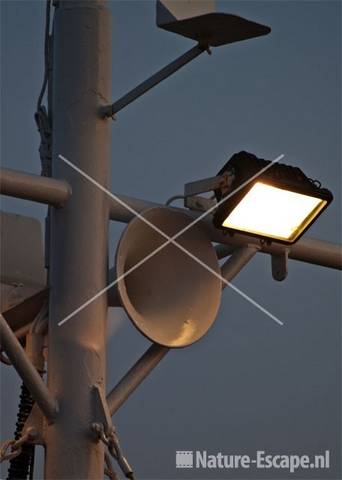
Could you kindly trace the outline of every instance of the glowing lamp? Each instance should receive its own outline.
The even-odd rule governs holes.
[[[320,183],[310,179],[298,168],[293,167],[264,160],[246,152],[240,152],[232,157],[221,170],[218,175],[229,173],[233,179],[228,187],[215,190],[217,200],[222,201],[214,216],[214,223],[216,227],[232,233],[238,232],[287,244],[291,244],[297,241],[300,237],[312,224],[329,204],[334,199],[330,191],[321,187]],[[227,200],[222,202],[226,196]]]

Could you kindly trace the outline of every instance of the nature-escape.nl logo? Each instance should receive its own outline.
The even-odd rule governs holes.
[[[255,457],[251,457],[248,455],[230,455],[219,452],[215,454],[210,454],[206,451],[197,451],[188,450],[184,451],[176,451],[176,468],[185,469],[247,469],[251,468],[262,469],[284,469],[292,473],[299,469],[330,469],[330,451],[328,450],[321,454],[311,456],[307,455],[280,455],[268,454],[262,450],[257,451]]]

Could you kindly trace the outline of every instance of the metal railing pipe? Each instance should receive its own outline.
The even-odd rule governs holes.
[[[285,246],[274,243],[261,245],[260,250],[262,253],[275,254],[275,255],[283,253],[287,249],[289,258],[300,261],[313,264],[335,269],[342,270],[342,246],[337,244],[307,237],[304,237],[294,244],[289,246]],[[222,244],[215,249],[219,258],[224,258],[229,254],[231,246]],[[236,238],[229,239],[236,245],[248,241],[241,235],[237,235]],[[252,243],[257,244],[256,239]]]
[[[213,225],[211,214],[200,221],[212,241],[221,244],[216,246],[216,250],[219,258],[222,258],[231,253],[231,248],[235,246],[253,245],[260,249],[259,251],[263,253],[274,254],[279,254],[288,249],[288,254],[289,258],[296,260],[340,270],[342,269],[342,246],[325,241],[304,237],[294,244],[289,246],[275,243],[277,242],[266,243],[257,238],[242,234],[227,235],[226,233],[218,229]],[[130,211],[111,198],[109,207],[110,215],[110,219],[127,223],[136,216]],[[137,212],[140,213],[150,208],[159,207],[165,207],[165,205],[139,199],[122,195],[118,195],[119,198]],[[195,219],[203,214],[179,208],[177,209],[191,216]]]
[[[112,415],[118,410],[125,401],[164,357],[168,353],[169,348],[153,343],[148,349],[110,392],[107,397],[108,406],[111,414]]]
[[[0,193],[5,195],[59,207],[63,206],[70,197],[72,192],[69,184],[65,181],[42,176],[25,173],[9,169],[0,169]]]

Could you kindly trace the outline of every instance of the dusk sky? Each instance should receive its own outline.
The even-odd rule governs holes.
[[[259,253],[234,280],[236,286],[278,317],[285,325],[280,326],[231,289],[225,289],[216,323],[204,338],[189,348],[170,352],[114,417],[123,448],[139,479],[235,478],[256,479],[339,479],[341,475],[341,279],[339,271],[290,260],[288,278],[283,283],[272,280],[270,256]],[[341,244],[341,3],[337,1],[227,1],[217,1],[217,11],[233,13],[270,26],[273,32],[266,36],[214,49],[211,56],[204,54],[119,113],[112,125],[111,188],[114,192],[163,203],[171,196],[183,192],[184,183],[215,175],[232,154],[244,149],[270,161],[284,153],[283,163],[299,167],[311,178],[318,180],[334,194],[334,201],[305,236]],[[34,120],[35,107],[43,75],[43,45],[45,4],[41,1],[1,0],[1,162],[3,167],[40,174],[39,139]],[[155,1],[109,1],[113,24],[113,101],[194,45],[193,41],[157,28],[155,22]],[[282,470],[180,470],[175,468],[175,453],[179,449],[254,455],[258,449],[281,454],[318,454],[330,450],[331,466],[329,470],[299,470],[291,475]],[[121,309],[110,309],[108,317],[108,391],[148,347],[149,343],[133,326]],[[11,367],[1,365],[1,441],[13,437],[20,382]],[[2,210],[44,219],[47,208],[31,202],[2,197]],[[110,263],[112,267],[117,242],[125,225],[111,222],[109,243]],[[38,449],[37,478],[42,478],[42,452]],[[1,478],[5,478],[8,464],[1,464]]]

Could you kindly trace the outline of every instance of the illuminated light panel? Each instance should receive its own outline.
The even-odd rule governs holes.
[[[222,224],[223,227],[290,242],[294,242],[297,238],[326,205],[327,201],[322,199],[279,188],[257,181],[240,202],[227,217]]]

